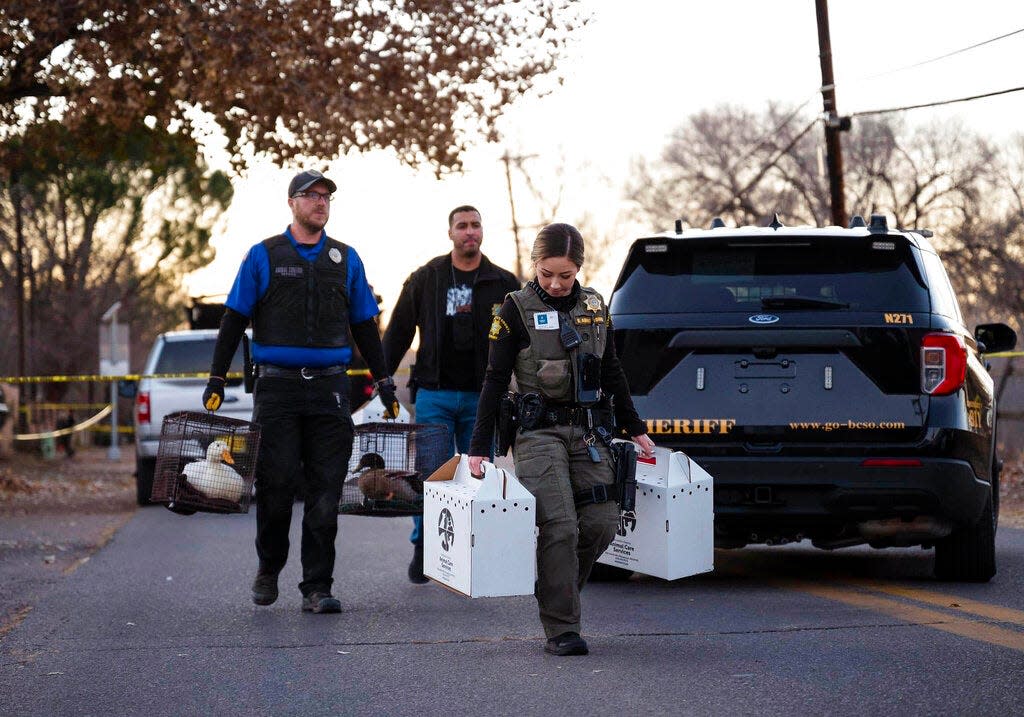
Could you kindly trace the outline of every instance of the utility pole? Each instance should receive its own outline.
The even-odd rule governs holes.
[[[22,190],[19,170],[14,170],[11,174],[11,191],[14,207],[16,243],[16,321],[18,337],[18,375],[22,377],[26,376],[26,346],[24,285],[25,281],[24,258],[24,233],[22,209]],[[19,387],[19,406],[25,406],[26,390],[26,384],[22,383]],[[17,425],[16,431],[26,432],[27,428],[23,423],[25,413],[21,411]]]
[[[840,131],[849,127],[849,118],[840,118],[837,111],[830,42],[827,0],[815,0],[822,85],[821,89],[825,119],[825,133],[826,153],[831,201],[832,223],[838,226],[846,226],[846,216],[844,195],[843,168],[840,137]]]
[[[501,158],[505,165],[506,181],[511,213],[511,218],[515,247],[515,268],[517,277],[521,282],[524,277],[522,264],[520,238],[519,237],[519,228],[516,216],[513,196],[510,165],[512,161],[518,161],[522,159],[521,157],[511,157],[507,149]]]
[[[522,171],[522,161],[537,157],[537,155],[510,155],[507,149],[501,159],[505,164],[505,182],[509,190],[509,207],[512,211],[512,235],[515,239],[515,272],[516,278],[521,282],[524,278],[522,268],[522,253],[519,242],[519,222],[515,217],[515,202],[512,198],[512,162]]]
[[[122,375],[128,373],[128,360],[127,351],[128,343],[127,326],[117,322],[117,314],[121,307],[121,302],[117,301],[101,316],[100,374],[113,376]],[[117,379],[112,379],[110,385],[111,409],[111,417],[110,421],[111,433],[110,445],[107,454],[108,460],[115,461],[119,460],[121,455],[119,447],[118,420],[118,402]],[[102,338],[102,325],[109,325],[109,340],[104,348]],[[118,350],[119,344],[123,344],[124,356]]]

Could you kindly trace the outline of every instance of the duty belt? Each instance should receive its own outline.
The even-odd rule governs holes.
[[[605,425],[609,416],[607,411],[598,407],[586,407],[575,405],[549,405],[544,408],[542,415],[542,424],[546,426],[563,425],[573,425],[590,426]]]
[[[278,366],[271,364],[262,364],[257,367],[257,376],[294,379],[311,379],[336,375],[345,373],[348,367],[340,365],[312,368],[307,367],[299,368],[291,368]]]
[[[618,502],[620,491],[618,486],[614,484],[599,484],[581,491],[574,492],[573,496],[576,507],[579,507],[593,503],[599,504],[610,501]]]

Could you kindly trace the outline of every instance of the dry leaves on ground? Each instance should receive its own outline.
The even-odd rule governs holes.
[[[36,453],[16,451],[0,457],[0,510],[7,512],[35,512],[55,509],[87,512],[131,509],[134,505],[134,451],[130,448],[121,451],[121,458],[115,462],[108,458],[106,448],[91,447],[77,450],[71,459],[59,453],[54,459],[45,460]]]

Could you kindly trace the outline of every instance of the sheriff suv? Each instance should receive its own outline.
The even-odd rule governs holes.
[[[941,260],[928,240],[931,232],[890,230],[883,216],[874,215],[868,225],[856,216],[848,228],[785,227],[776,219],[767,227],[726,228],[717,218],[710,229],[677,231],[636,240],[630,250],[610,300],[616,343],[636,406],[656,443],[688,453],[715,478],[715,536],[718,547],[741,547],[750,543],[781,544],[806,539],[823,549],[857,545],[935,547],[935,576],[946,580],[986,581],[994,575],[1000,461],[996,454],[996,408],[992,382],[983,354],[1012,349],[1017,335],[1005,324],[985,324],[969,332]]]

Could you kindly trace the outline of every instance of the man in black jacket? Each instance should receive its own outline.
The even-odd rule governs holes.
[[[468,453],[488,356],[488,335],[494,316],[500,308],[507,293],[518,290],[522,284],[512,273],[493,264],[480,251],[483,235],[481,216],[476,208],[464,204],[450,211],[448,235],[453,244],[452,252],[433,259],[412,273],[406,280],[383,339],[389,376],[394,374],[418,330],[419,344],[410,384],[414,392],[417,424],[446,424],[454,437],[456,451]],[[426,582],[423,572],[422,517],[416,516],[411,540],[414,545],[414,555],[409,567],[409,580],[418,583]]]

